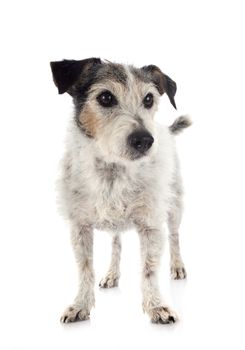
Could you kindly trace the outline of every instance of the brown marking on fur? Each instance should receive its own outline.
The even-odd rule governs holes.
[[[99,121],[96,117],[96,116],[93,112],[89,107],[86,107],[81,113],[79,117],[79,122],[83,130],[86,134],[86,135],[94,138],[96,135],[99,128]]]

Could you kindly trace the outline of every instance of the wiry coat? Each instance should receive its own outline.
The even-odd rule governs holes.
[[[176,84],[155,66],[148,66],[138,69],[133,67],[101,62],[98,58],[80,61],[69,61],[55,62],[51,64],[55,81],[60,93],[67,91],[73,98],[75,106],[75,117],[69,125],[66,152],[62,162],[62,172],[59,184],[60,202],[64,216],[70,221],[73,246],[78,265],[80,284],[78,293],[73,305],[66,310],[61,320],[65,322],[87,319],[94,302],[94,275],[92,262],[93,240],[93,228],[105,230],[113,232],[112,258],[109,270],[104,279],[100,282],[100,287],[112,287],[117,285],[120,276],[119,267],[121,246],[120,233],[131,228],[136,228],[139,234],[141,244],[143,307],[149,314],[153,322],[164,323],[174,322],[177,317],[165,304],[159,292],[156,273],[159,265],[163,242],[162,231],[164,222],[168,222],[170,233],[171,270],[173,278],[185,278],[185,271],[179,250],[178,232],[182,211],[182,187],[178,161],[175,146],[174,134],[191,124],[187,118],[181,117],[173,123],[170,128],[158,125],[152,120],[157,108],[159,96],[166,91],[171,103],[175,106],[174,96],[176,91]]]
[[[63,214],[68,218],[92,224],[94,228],[119,232],[129,229],[137,222],[142,221],[142,215],[146,223],[151,227],[162,225],[168,211],[175,200],[176,194],[175,186],[177,178],[179,179],[178,168],[178,162],[176,153],[174,136],[170,132],[168,127],[159,126],[157,131],[159,143],[157,151],[150,159],[143,159],[132,162],[120,163],[113,162],[109,163],[99,155],[93,140],[82,135],[73,120],[68,131],[67,150],[62,163],[62,175],[59,183],[60,199]]]

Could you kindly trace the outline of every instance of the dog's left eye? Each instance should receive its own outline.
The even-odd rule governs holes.
[[[106,90],[97,96],[97,100],[101,106],[106,107],[112,107],[116,105],[117,105],[117,100],[116,98],[110,91]]]
[[[148,93],[143,100],[144,107],[149,109],[153,106],[154,100],[153,95],[152,93]]]

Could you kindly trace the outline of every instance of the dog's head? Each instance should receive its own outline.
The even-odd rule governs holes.
[[[151,65],[138,68],[128,65],[115,64],[108,61],[103,62],[98,58],[91,58],[79,61],[71,60],[66,60],[55,62],[51,62],[51,67],[54,81],[60,94],[67,92],[73,97],[76,112],[75,116],[78,127],[90,138],[97,144],[104,156],[116,159],[120,158],[131,160],[136,160],[153,153],[156,145],[156,138],[153,117],[157,109],[160,95],[166,93],[172,105],[176,108],[174,98],[176,91],[176,83],[163,73],[157,66]]]

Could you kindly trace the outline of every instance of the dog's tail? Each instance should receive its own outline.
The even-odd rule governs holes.
[[[169,129],[171,133],[175,135],[178,134],[184,130],[182,129],[184,129],[192,125],[192,122],[188,115],[184,116],[181,116],[177,118],[171,126],[169,126]]]

